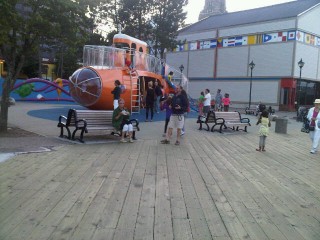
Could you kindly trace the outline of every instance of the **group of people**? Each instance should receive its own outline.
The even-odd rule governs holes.
[[[146,111],[146,122],[149,122],[149,111],[150,113],[150,121],[154,121],[153,120],[154,108],[157,113],[161,110],[166,110],[166,116],[163,136],[166,138],[160,142],[166,144],[170,143],[170,139],[172,135],[173,128],[177,128],[177,139],[174,145],[179,145],[181,136],[184,134],[184,127],[185,119],[186,115],[190,108],[188,99],[186,91],[184,90],[182,86],[175,86],[175,94],[170,94],[164,99],[163,94],[162,90],[157,81],[153,82],[148,82],[148,87],[146,91],[145,101]],[[119,80],[114,81],[115,87],[111,92],[114,96],[114,105],[113,120],[112,118],[113,125],[117,131],[121,132],[121,138],[120,142],[128,142],[125,138],[126,134],[128,135],[130,144],[133,142],[132,136],[133,132],[133,126],[129,119],[130,119],[130,113],[128,109],[126,109],[124,105],[125,103],[124,99],[120,98],[121,91],[120,82]],[[159,100],[163,99],[162,101]]]
[[[153,107],[155,106],[156,111],[165,110],[166,114],[164,130],[164,135],[165,139],[161,140],[161,144],[169,144],[173,132],[173,128],[177,128],[177,135],[175,145],[180,145],[180,140],[183,133],[186,115],[190,108],[188,98],[186,92],[182,86],[176,86],[175,94],[169,94],[164,100],[160,102],[161,98],[163,94],[160,86],[155,81],[155,89],[153,89],[153,82],[149,82],[146,97],[146,121],[148,121],[148,114],[150,109],[151,115],[151,122],[153,118]],[[133,127],[130,121],[130,112],[124,107],[125,101],[119,97],[121,93],[120,80],[115,80],[115,87],[112,93],[114,96],[114,106],[113,119],[112,121],[115,129],[122,133],[120,142],[127,142],[125,138],[126,133],[129,138],[129,142],[133,143],[132,135],[133,131]],[[198,100],[199,115],[207,114],[212,108],[216,111],[221,111],[223,105],[224,111],[228,111],[230,103],[229,93],[228,95],[227,92],[223,98],[219,88],[217,91],[214,102],[215,102],[213,107],[209,88],[204,90]],[[309,121],[309,133],[312,144],[310,152],[312,154],[316,153],[320,139],[320,99],[316,99],[314,102],[314,106],[308,112],[307,118]],[[269,113],[265,108],[262,109],[256,125],[260,125],[259,132],[259,145],[256,151],[262,152],[266,151],[265,147],[267,138],[271,124],[269,117]]]
[[[205,89],[205,91],[200,93],[200,96],[198,100],[198,104],[199,116],[202,116],[207,114],[210,110],[211,109],[215,111],[223,111],[227,112],[229,111],[229,107],[231,103],[229,94],[225,93],[223,97],[220,90],[222,89],[218,89],[215,98],[213,99],[210,93],[210,89]]]
[[[144,121],[148,122],[149,120],[149,111],[150,113],[150,121],[152,122],[153,120],[154,112],[159,113],[160,111],[160,101],[163,95],[163,91],[162,88],[156,80],[154,83],[151,81],[149,82],[148,83],[148,87],[146,92],[145,101],[144,99],[146,110],[146,120]],[[154,88],[153,86],[154,84]]]

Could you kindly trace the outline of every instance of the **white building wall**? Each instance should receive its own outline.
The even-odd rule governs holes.
[[[177,38],[178,42],[179,40],[184,41],[184,40],[189,41],[203,40],[217,38],[217,31],[215,30],[209,30],[211,31],[200,32],[190,33],[192,34],[180,35]]]
[[[298,78],[299,78],[300,72],[300,68],[299,68],[297,63],[299,62],[302,57],[302,59],[305,63],[304,67],[302,69],[302,79],[307,79],[314,80],[318,77],[317,74],[319,63],[319,48],[304,44],[304,43],[297,42],[296,49],[295,63],[295,67],[294,76]],[[318,80],[320,80],[319,77]]]
[[[183,73],[186,75],[188,74],[186,74],[188,71],[188,62],[189,52],[177,52],[169,53],[171,52],[167,53],[166,54],[166,64],[167,64],[176,69],[179,70],[179,68],[181,65],[181,63],[184,67]]]
[[[318,50],[318,61],[317,76],[317,81],[320,81],[320,50]]]
[[[213,78],[214,64],[215,54],[215,50],[213,49],[207,49],[209,50],[190,51],[189,54],[189,69],[187,73],[188,73],[189,78],[198,77],[204,77]]]
[[[227,28],[219,29],[219,37],[224,37],[242,35],[254,34],[258,33],[267,32],[276,32],[280,30],[292,29],[296,28],[296,20],[297,19],[293,18],[291,19],[287,19],[285,20],[265,22],[240,26],[234,26]]]
[[[293,52],[294,46],[294,42],[286,42],[284,43],[279,43],[271,44],[273,43],[262,45],[251,45],[250,50],[249,61],[253,60],[256,65],[254,69],[254,76],[265,77],[275,76],[288,77],[292,76],[292,62],[294,51]]]
[[[230,80],[226,81],[189,81],[189,93],[192,98],[198,99],[200,95],[200,92],[207,88],[211,91],[211,95],[215,96],[217,89],[221,89],[222,94],[229,93],[231,101],[234,107],[243,107],[248,105],[249,99],[250,84],[250,80]],[[252,90],[251,99],[252,105],[256,105],[261,101],[268,105],[277,105],[278,101],[279,93],[279,80],[270,80],[266,81],[262,80],[253,80],[252,86]]]
[[[320,29],[319,25],[320,21],[320,3],[318,6],[313,8],[306,12],[302,14],[298,17],[298,29],[303,29],[303,30],[313,34],[320,35]]]
[[[217,77],[242,77],[247,76],[249,48],[248,46],[244,46],[242,47],[236,47],[222,48],[218,49],[217,74]]]

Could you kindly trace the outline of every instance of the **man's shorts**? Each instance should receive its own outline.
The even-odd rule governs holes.
[[[169,128],[173,128],[182,129],[184,124],[184,115],[171,115],[170,120],[168,126]]]
[[[210,106],[204,106],[203,109],[203,113],[208,113],[210,110]]]

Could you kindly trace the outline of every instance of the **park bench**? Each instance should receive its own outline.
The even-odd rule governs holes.
[[[250,119],[246,118],[242,118],[240,113],[236,111],[234,112],[218,112],[210,111],[205,118],[201,120],[201,118],[198,119],[198,123],[200,124],[199,130],[202,130],[203,124],[205,124],[207,128],[206,130],[209,131],[210,129],[209,123],[213,123],[213,125],[211,128],[211,132],[218,131],[222,134],[222,129],[226,129],[229,128],[235,131],[243,130],[243,131],[247,132],[247,126],[251,126],[250,121]],[[215,129],[216,125],[218,128],[218,130]]]
[[[78,140],[83,143],[83,137],[84,133],[95,131],[99,131],[99,132],[103,131],[112,134],[110,135],[115,135],[117,131],[112,125],[112,121],[113,111],[109,110],[83,110],[69,109],[67,117],[60,115],[59,120],[57,127],[60,127],[60,137],[65,137],[72,140],[77,140],[75,136],[77,131],[80,130],[80,137]],[[133,139],[135,139],[135,131],[139,131],[139,123],[137,119],[131,119],[133,127]],[[64,135],[64,129],[66,129],[68,135]],[[75,128],[74,129],[71,135],[71,129]],[[119,132],[118,135],[122,135]]]
[[[254,108],[252,107],[253,108],[246,107],[245,110],[245,114],[247,115],[249,115],[247,114],[252,115],[250,114],[255,115],[257,110],[255,106]]]

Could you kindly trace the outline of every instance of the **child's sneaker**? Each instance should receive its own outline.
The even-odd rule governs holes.
[[[129,141],[131,143],[133,143],[134,142],[132,138],[130,138]]]
[[[121,139],[120,142],[123,143],[127,143],[127,140],[123,139]]]

